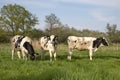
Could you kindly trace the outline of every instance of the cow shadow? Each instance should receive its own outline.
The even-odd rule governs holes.
[[[100,56],[94,55],[93,54],[93,59],[99,59],[103,60],[116,59],[120,59],[120,56],[115,55],[111,56],[113,55],[104,55],[106,56],[102,55],[98,55]],[[80,56],[82,55],[76,56],[78,55],[72,55],[71,59],[72,61],[79,60],[86,60],[84,59],[88,60],[87,59],[89,60],[89,55],[84,55]],[[68,60],[67,57],[69,55],[65,55],[67,54],[67,51],[64,55],[60,55],[58,56],[59,60]]]
[[[45,60],[50,60],[50,56],[48,54],[46,55],[45,53],[45,59],[43,59],[43,60],[41,58],[41,54],[40,54],[36,56],[36,61],[42,61],[40,60],[44,61]]]
[[[118,56],[111,56],[107,55],[109,56],[95,56],[91,57],[94,59],[92,60],[97,59],[105,60],[114,59],[120,59],[120,57]],[[72,56],[72,60],[73,59],[79,60],[77,59],[81,60],[88,59],[89,61],[89,55],[87,56]]]
[[[120,56],[118,56],[116,55],[117,56],[113,55],[114,56],[108,55],[104,55],[106,56],[101,55],[97,56],[99,55],[93,55],[93,59],[105,59],[103,60],[112,59],[120,59]],[[89,55],[85,55],[79,56],[81,55],[78,56],[74,54],[73,54],[71,58],[71,60],[74,60],[72,61],[77,60],[89,59]],[[67,59],[68,53],[69,52],[65,52],[61,54],[59,53],[57,54],[56,59],[61,61],[64,60],[69,60]],[[44,61],[49,60],[50,60],[50,57],[48,52],[46,55],[45,53],[45,57]],[[40,54],[36,56],[36,60],[39,61],[41,61],[41,53],[38,53]]]
[[[63,60],[67,59],[67,55],[58,55],[57,58],[59,60]]]
[[[93,56],[93,58],[98,59],[105,59],[103,60],[108,59],[120,59],[120,57],[118,56]]]
[[[71,61],[83,59],[86,59],[90,57],[88,56],[84,56],[80,57],[82,56],[78,56],[74,54],[73,54],[71,58]],[[64,54],[60,55],[57,56],[57,59],[60,60],[65,60],[69,61],[67,57],[68,57],[68,52],[64,52]]]

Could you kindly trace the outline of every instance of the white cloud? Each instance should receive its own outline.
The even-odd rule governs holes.
[[[90,4],[88,5],[94,5],[107,7],[116,8],[120,8],[120,4],[119,6],[120,0],[52,0],[55,1],[60,2],[71,3],[84,4],[88,4],[86,5]]]

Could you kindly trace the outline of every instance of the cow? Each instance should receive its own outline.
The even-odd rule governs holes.
[[[52,58],[53,56],[55,61],[56,59],[56,55],[57,41],[57,36],[53,35],[49,36],[44,36],[39,39],[40,48],[42,52],[41,57],[42,61],[45,57],[46,50],[47,51],[49,51],[50,57],[50,61],[52,61]]]
[[[35,52],[32,45],[32,41],[29,37],[25,36],[18,35],[14,36],[11,40],[12,46],[12,59],[13,61],[13,57],[16,49],[19,59],[21,58],[21,54],[20,54],[21,52],[23,56],[24,57],[22,58],[27,60],[27,55],[30,54],[30,59],[33,60],[35,59]]]
[[[103,46],[108,46],[109,45],[107,41],[104,37],[97,37],[99,38],[91,37],[81,37],[73,36],[69,36],[67,39],[68,47],[69,50],[68,55],[68,59],[71,60],[72,53],[74,49],[81,50],[88,50],[89,52],[89,56],[91,61],[92,60],[92,56],[94,52],[96,52],[99,47],[105,45]]]

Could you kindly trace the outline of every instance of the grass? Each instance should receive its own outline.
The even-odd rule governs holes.
[[[50,62],[49,60],[49,56],[48,52],[46,55],[46,59],[44,61],[40,60],[40,56],[41,55],[38,55],[36,60],[34,61],[29,61],[31,60],[25,61],[21,59],[19,60],[16,54],[13,61],[11,59],[11,52],[10,45],[8,44],[0,44],[0,80],[119,80],[120,78],[120,44],[118,49],[115,48],[115,46],[103,47],[102,47],[94,54],[93,55],[93,61],[90,61],[89,59],[88,52],[86,51],[79,51],[75,50],[73,53],[72,59],[71,61],[67,60],[67,45],[62,45],[64,44],[59,45],[57,51],[57,61]],[[36,51],[39,52],[40,53],[40,51]]]

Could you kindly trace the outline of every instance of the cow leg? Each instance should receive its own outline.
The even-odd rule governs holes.
[[[52,61],[52,52],[53,51],[49,50],[50,57],[50,61]]]
[[[18,58],[21,59],[20,51],[17,51]]]
[[[93,49],[93,52],[96,52],[98,48],[94,48],[96,49]]]
[[[25,49],[24,51],[25,59],[26,61],[28,57],[28,54],[31,54],[27,52],[29,51]]]
[[[26,51],[22,50],[23,60],[25,60],[26,59],[27,60],[25,52]]]
[[[27,52],[25,55],[25,56],[26,61],[29,55]]]
[[[69,48],[68,59],[69,60],[71,60],[72,55],[72,51],[74,50],[70,49]]]
[[[41,58],[42,60],[45,59],[45,51],[43,49],[41,52]]]
[[[56,52],[54,52],[54,60],[56,60]]]
[[[14,56],[15,51],[16,50],[12,49],[12,61]]]
[[[92,55],[93,53],[91,48],[89,51],[89,56],[91,61],[92,59]]]

